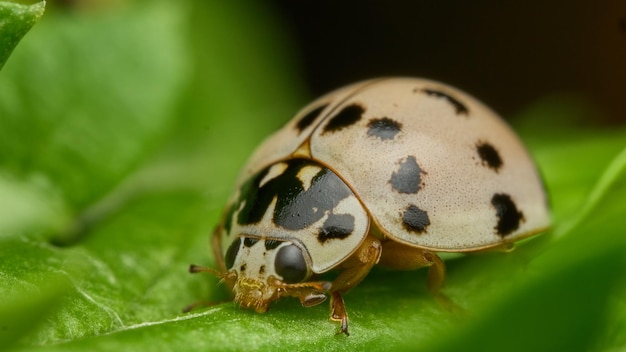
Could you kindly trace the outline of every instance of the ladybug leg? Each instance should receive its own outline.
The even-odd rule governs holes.
[[[343,270],[333,282],[330,291],[331,298],[330,302],[331,312],[330,320],[340,321],[340,329],[337,333],[343,333],[349,336],[348,327],[348,317],[344,302],[341,294],[345,293],[362,281],[374,265],[379,261],[382,251],[382,246],[379,240],[372,236],[368,236],[354,254],[344,262],[338,269]]]
[[[339,292],[336,291],[331,293],[331,299],[330,303],[331,309],[331,315],[330,319],[334,321],[340,321],[340,328],[337,334],[343,333],[349,336],[348,327],[348,317],[343,298]]]
[[[387,267],[398,270],[413,270],[425,267],[429,268],[427,280],[427,287],[436,300],[446,308],[450,310],[455,310],[456,306],[447,296],[440,291],[443,286],[445,278],[445,265],[442,259],[436,253],[423,249],[407,246],[398,242],[388,241],[383,246],[383,254],[380,260],[380,264]]]

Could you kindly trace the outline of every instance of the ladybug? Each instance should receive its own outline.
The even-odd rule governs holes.
[[[473,252],[511,247],[513,242],[544,231],[550,222],[546,193],[536,167],[521,141],[502,119],[476,99],[453,87],[431,80],[411,78],[381,78],[353,84],[329,93],[308,105],[255,151],[240,175],[223,217],[212,238],[213,251],[219,269],[190,265],[190,272],[207,272],[217,274],[232,292],[236,303],[260,313],[267,311],[271,302],[286,296],[297,297],[305,308],[316,305],[330,297],[331,319],[340,322],[339,332],[348,335],[348,317],[342,296],[364,279],[374,265],[379,264],[393,269],[406,270],[428,267],[428,289],[437,297],[446,297],[439,291],[444,281],[445,265],[436,252]],[[320,280],[321,275],[332,270],[339,272],[332,281]]]

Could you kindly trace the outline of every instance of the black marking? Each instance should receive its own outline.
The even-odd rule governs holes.
[[[265,273],[266,267],[265,265],[261,265],[259,269],[259,273],[260,275],[264,275]]]
[[[242,240],[239,236],[228,248],[225,255],[225,263],[227,268],[230,269],[233,267],[236,258],[239,251],[241,247]]]
[[[265,246],[266,250],[272,250],[279,246],[279,245],[283,243],[282,241],[274,240],[265,240]]]
[[[230,207],[233,209],[239,209],[242,202],[246,203],[242,210],[237,214],[237,223],[241,225],[255,223],[259,221],[262,217],[264,212],[271,202],[271,195],[258,195],[258,186],[267,174],[270,168],[270,167],[262,170],[243,184],[241,185],[238,201]],[[263,205],[261,210],[255,203],[257,202]]]
[[[440,91],[429,89],[422,89],[426,94],[430,96],[434,96],[439,98],[443,98],[453,105],[455,109],[457,115],[468,115],[469,111],[467,107],[462,103],[456,99],[449,95]]]
[[[323,105],[318,107],[312,110],[306,114],[297,122],[296,127],[298,131],[298,135],[299,134],[308,127],[316,120],[319,115],[328,105],[329,104],[325,104]]]
[[[306,228],[323,217],[325,213],[329,213],[345,198],[354,194],[339,177],[327,168],[321,167],[319,172],[312,178],[310,187],[305,191],[302,182],[297,176],[302,169],[308,166],[320,166],[310,160],[302,159],[293,159],[285,162],[287,166],[283,173],[265,183],[262,187],[257,186],[267,173],[268,168],[255,175],[242,186],[241,196],[237,203],[246,202],[237,216],[237,222],[242,225],[247,225],[259,223],[275,198],[277,200],[272,219],[276,225],[289,230],[298,230]]]
[[[302,281],[307,276],[307,265],[301,250],[295,245],[291,244],[280,249],[276,255],[275,266],[276,273],[281,276],[284,282],[289,283],[297,283]]]
[[[244,246],[246,247],[250,247],[257,243],[260,240],[256,238],[246,237],[243,242]]]
[[[417,193],[421,185],[421,175],[423,172],[417,163],[415,156],[408,156],[405,158],[399,160],[399,168],[393,172],[389,181],[389,182],[394,190],[400,193],[412,194]]]
[[[499,170],[502,166],[503,162],[498,152],[491,144],[484,142],[479,142],[476,147],[477,152],[482,162],[482,165],[486,166],[492,169],[496,172],[499,172]]]
[[[497,225],[494,228],[499,236],[504,237],[510,234],[519,228],[520,223],[524,221],[524,216],[522,212],[518,210],[516,205],[508,194],[494,194],[491,200],[491,203],[496,210],[496,215],[498,219]]]
[[[392,140],[400,132],[402,128],[402,124],[396,121],[386,117],[382,117],[384,118],[370,120],[367,126],[368,128],[367,134],[373,137],[377,137],[384,141],[385,140]]]
[[[359,121],[365,111],[363,107],[357,104],[352,104],[345,107],[329,120],[329,121],[324,128],[322,134],[335,132],[343,129]]]
[[[319,242],[323,244],[328,240],[337,239],[343,239],[349,236],[354,231],[354,227],[355,219],[353,215],[347,214],[330,214],[326,221],[324,223],[317,237]]]
[[[423,233],[427,232],[427,228],[430,224],[430,221],[427,212],[423,210],[412,204],[407,208],[402,215],[402,219],[403,225],[405,229],[411,232],[418,233]]]
[[[245,272],[247,267],[247,264],[245,263],[241,265],[240,268],[240,272]]]

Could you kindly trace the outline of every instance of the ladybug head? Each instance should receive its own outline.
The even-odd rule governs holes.
[[[311,275],[311,270],[301,248],[291,241],[282,241],[270,239],[261,239],[250,237],[238,237],[228,248],[224,260],[227,270],[223,273],[207,268],[196,266],[189,267],[191,272],[208,272],[220,277],[225,284],[232,290],[235,302],[245,308],[252,309],[260,313],[267,311],[271,302],[283,296],[297,296],[303,305],[310,306],[318,304],[324,301],[326,297],[324,293],[330,289],[330,282],[305,282]]]

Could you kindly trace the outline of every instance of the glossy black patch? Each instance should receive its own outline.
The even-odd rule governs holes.
[[[275,266],[276,273],[281,276],[284,282],[289,283],[297,283],[302,281],[306,277],[307,271],[307,265],[301,250],[295,245],[291,244],[280,249],[276,255]]]
[[[417,163],[415,156],[409,156],[399,161],[399,168],[395,171],[392,174],[389,182],[394,190],[400,193],[412,194],[417,193],[420,187],[422,170]]]
[[[404,228],[411,232],[419,233],[423,233],[427,232],[427,228],[430,224],[430,221],[426,211],[422,210],[416,206],[411,204],[404,212],[402,216],[402,220]]]
[[[225,255],[225,262],[227,269],[231,269],[233,266],[238,253],[241,247],[242,240],[239,236],[228,248]]]
[[[273,220],[276,225],[291,230],[304,229],[322,218],[326,212],[331,212],[340,201],[352,194],[350,190],[339,177],[327,168],[323,168],[312,178],[310,187],[305,191],[302,182],[297,176],[304,167],[318,165],[311,161],[304,159],[294,159],[286,161],[287,167],[283,173],[265,183],[262,187],[257,186],[267,173],[267,168],[254,176],[242,186],[241,197],[237,203],[246,202],[237,216],[238,223],[244,225],[259,223],[275,197],[277,200],[273,215]]]
[[[491,203],[496,210],[496,215],[498,219],[497,225],[494,228],[497,234],[504,237],[510,234],[519,228],[520,223],[524,221],[524,216],[522,212],[517,209],[517,207],[509,195],[505,194],[494,194],[491,200]]]
[[[345,107],[329,120],[329,121],[324,128],[322,134],[335,132],[347,127],[359,121],[365,111],[363,107],[357,104],[352,104]]]
[[[447,94],[440,91],[428,89],[424,89],[423,91],[427,94],[431,96],[434,96],[439,98],[443,98],[449,102],[451,104],[452,104],[455,109],[457,115],[468,115],[469,111],[467,107],[459,101],[451,96]]]
[[[326,221],[324,223],[317,237],[319,242],[323,244],[324,243],[329,240],[336,239],[342,239],[348,237],[354,230],[354,224],[355,220],[353,215],[347,214],[330,214]]]
[[[481,160],[483,165],[488,167],[492,169],[497,173],[503,164],[502,160],[499,154],[495,148],[491,144],[484,142],[479,142],[476,147],[477,148],[477,152]]]
[[[266,250],[272,250],[279,246],[282,242],[283,241],[271,240],[265,240],[265,246]]]
[[[243,242],[244,246],[246,247],[250,247],[257,243],[260,240],[256,238],[246,237]]]
[[[296,127],[298,130],[298,134],[299,134],[313,123],[324,109],[329,105],[327,104],[320,106],[312,110],[306,114],[297,122]]]
[[[267,174],[269,170],[269,167],[262,170],[242,184],[237,202],[230,207],[234,210],[240,208],[242,202],[246,202],[245,207],[238,213],[236,221],[241,225],[255,223],[259,221],[262,217],[266,208],[272,200],[270,195],[259,195],[258,186],[263,179]],[[255,203],[261,203],[264,207],[260,207]],[[263,198],[259,198],[259,196],[263,196]]]
[[[402,128],[402,124],[396,121],[386,117],[382,117],[384,118],[370,120],[367,126],[368,128],[367,134],[373,137],[377,137],[384,141],[385,140],[391,140],[400,132]]]

